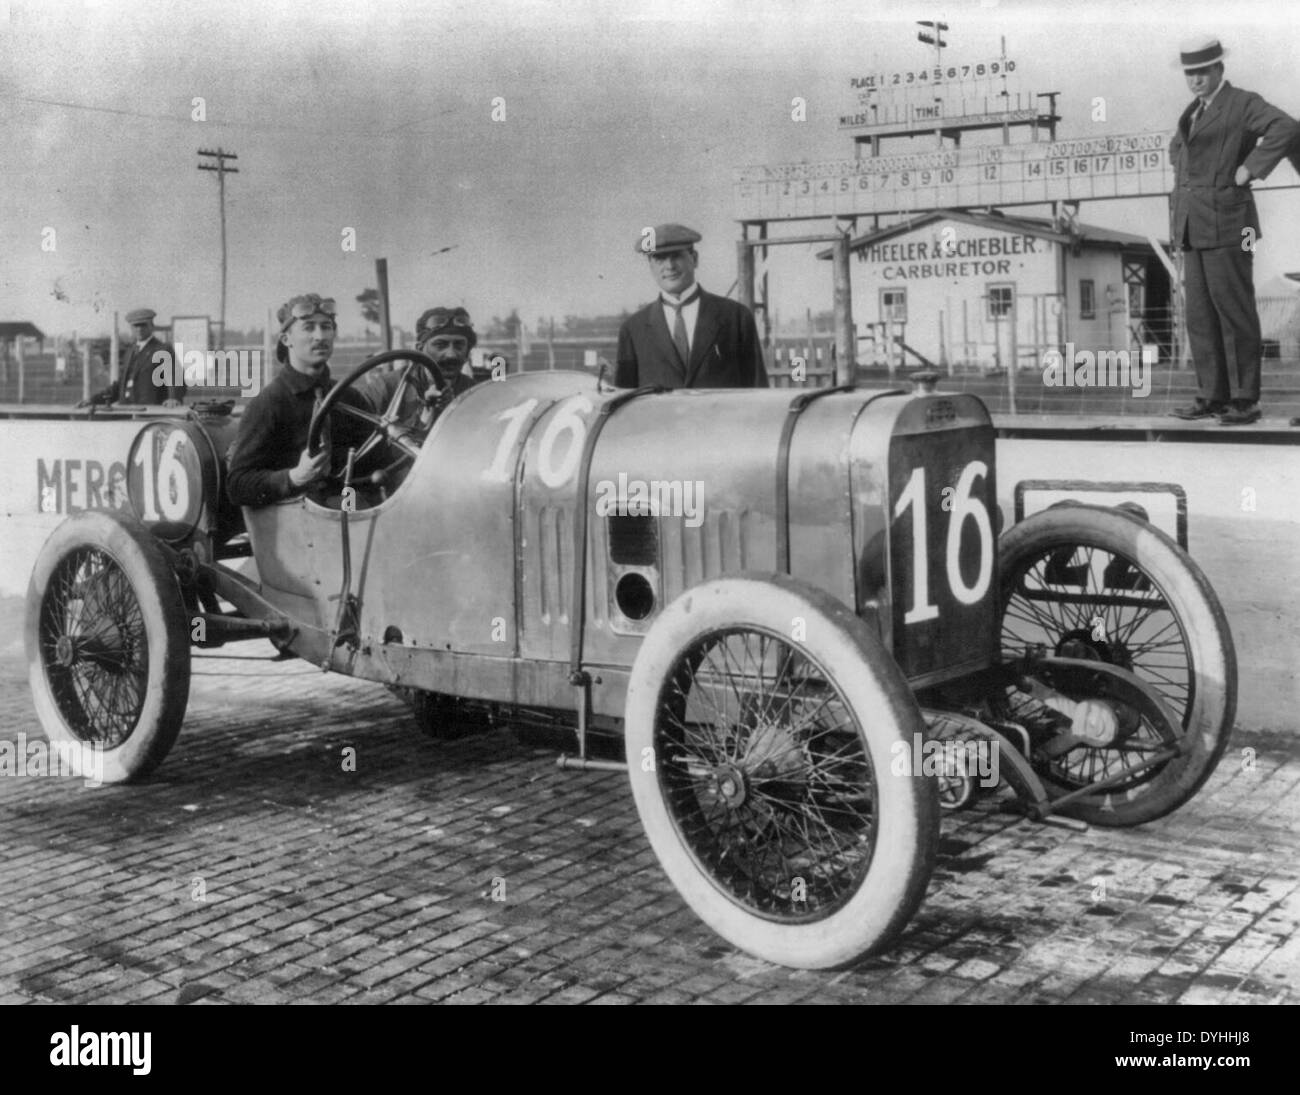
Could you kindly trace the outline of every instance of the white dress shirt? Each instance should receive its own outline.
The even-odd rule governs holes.
[[[674,328],[677,312],[676,305],[684,298],[695,294],[695,298],[681,310],[686,329],[688,344],[693,352],[694,336],[699,310],[699,283],[695,282],[681,294],[675,295],[661,291],[661,304],[670,335]]]

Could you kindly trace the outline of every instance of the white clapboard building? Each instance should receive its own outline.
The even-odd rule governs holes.
[[[1150,243],[1144,237],[1067,220],[1054,221],[986,211],[937,210],[873,231],[851,240],[852,315],[858,336],[858,361],[863,364],[920,364],[918,358],[902,349],[898,339],[932,363],[951,368],[1006,369],[1014,360],[1023,368],[1042,364],[1044,353],[1073,344],[1076,351],[1141,350],[1167,361],[1171,352],[1171,300],[1169,275]]]

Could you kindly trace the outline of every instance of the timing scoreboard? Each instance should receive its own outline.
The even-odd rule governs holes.
[[[849,82],[850,89],[863,99],[874,92],[903,91],[950,85],[958,85],[971,81],[983,81],[1015,73],[1017,61],[1003,57],[977,63],[924,66],[913,70],[871,73],[852,77]]]
[[[736,220],[757,221],[918,212],[951,207],[1020,205],[1062,201],[1167,195],[1174,182],[1168,155],[1168,134],[1163,132],[977,146],[820,162],[743,167],[736,170],[733,189]]]

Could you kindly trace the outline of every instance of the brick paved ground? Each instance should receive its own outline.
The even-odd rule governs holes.
[[[381,689],[322,674],[301,663],[257,661],[270,647],[249,643],[225,656],[199,655],[187,724],[168,760],[146,785],[92,789],[71,778],[0,777],[0,1002],[789,1002],[1300,1002],[1300,739],[1295,728],[1239,736],[1206,790],[1174,816],[1137,830],[1075,832],[1017,822],[986,807],[945,819],[942,856],[924,905],[895,950],[845,972],[815,973],[779,969],[734,950],[700,924],[663,876],[640,830],[624,775],[560,773],[547,749],[520,744],[503,730],[451,744],[430,742],[411,729],[405,707]],[[38,735],[22,662],[16,602],[0,603],[0,740]],[[356,772],[343,772],[344,748],[356,748]]]

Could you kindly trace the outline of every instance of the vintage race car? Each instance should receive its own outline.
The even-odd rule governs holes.
[[[185,718],[192,647],[266,638],[281,652],[403,692],[427,733],[455,733],[486,711],[513,725],[568,723],[578,745],[563,767],[625,769],[649,842],[684,900],[731,944],[774,962],[811,969],[841,965],[893,941],[921,902],[935,861],[942,805],[962,807],[981,786],[1032,818],[1131,826],[1173,811],[1204,783],[1224,750],[1236,706],[1236,662],[1224,613],[1195,563],[1139,513],[1071,503],[1055,506],[999,534],[993,425],[978,398],[942,393],[923,375],[911,390],[617,391],[582,373],[522,374],[459,395],[427,431],[401,417],[402,383],[384,412],[365,414],[338,402],[339,393],[395,359],[432,364],[414,351],[389,351],[361,364],[336,385],[311,425],[315,443],[331,413],[361,414],[372,430],[333,483],[331,505],[307,496],[238,513],[224,500],[222,455],[234,432],[230,420],[192,415],[145,424],[132,446],[128,487],[134,513],[91,511],[67,519],[46,542],[30,579],[26,633],[32,696],[52,741],[97,749],[106,780],[138,779],[163,761]],[[592,756],[602,734],[621,737],[623,760]],[[363,478],[351,470],[378,454],[383,468]]]

